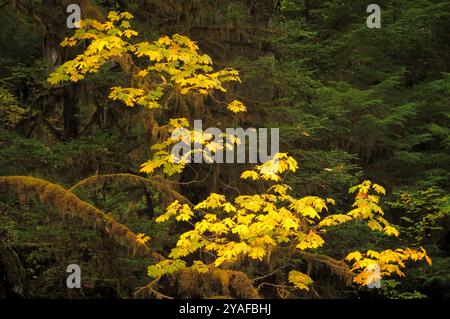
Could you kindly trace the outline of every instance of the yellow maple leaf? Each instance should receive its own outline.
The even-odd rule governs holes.
[[[244,112],[248,111],[247,110],[245,106],[242,102],[235,100],[228,104],[227,109],[234,113]]]
[[[384,232],[389,236],[394,235],[392,236],[398,237],[399,235],[399,231],[394,227],[390,226],[386,226],[384,229]]]
[[[142,70],[138,72],[138,76],[140,77],[144,77],[148,75],[148,71],[146,70]]]
[[[367,224],[369,227],[370,228],[374,231],[382,231],[383,229],[383,228],[378,222],[374,220],[370,220]]]
[[[266,250],[264,248],[260,247],[253,247],[250,251],[248,255],[249,257],[253,259],[262,260],[266,254]]]

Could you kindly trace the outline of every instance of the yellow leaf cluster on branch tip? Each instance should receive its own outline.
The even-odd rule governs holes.
[[[249,179],[256,180],[261,179],[267,181],[273,181],[277,182],[281,180],[280,174],[284,173],[289,171],[294,172],[298,169],[298,165],[296,161],[293,157],[287,155],[287,153],[277,153],[272,159],[260,165],[257,165],[254,169],[250,171],[246,171],[241,174],[241,179]]]
[[[230,203],[226,202],[227,203],[222,204],[222,207],[224,211],[228,213],[235,212],[236,212],[236,208]]]
[[[79,55],[74,59],[66,62],[55,70],[48,79],[49,83],[54,85],[66,81],[76,82],[84,78],[87,73],[96,73],[108,60],[123,58],[129,52],[134,51],[133,46],[127,42],[128,38],[139,35],[135,30],[128,29],[129,25],[128,20],[132,18],[131,14],[125,12],[123,13],[110,13],[109,20],[104,23],[89,19],[81,21],[81,28],[77,29],[74,35],[66,38],[62,41],[61,46],[74,46],[78,45],[84,41],[90,42],[83,53]]]
[[[225,92],[224,83],[231,81],[240,81],[238,71],[228,68],[213,72],[211,57],[200,53],[197,44],[186,37],[176,34],[170,37],[165,36],[151,43],[147,42],[134,43],[129,39],[139,34],[131,29],[129,21],[133,16],[127,12],[121,13],[112,11],[108,15],[108,20],[104,23],[93,20],[84,20],[81,28],[77,30],[73,36],[63,41],[62,46],[74,46],[85,42],[87,46],[83,53],[59,66],[50,76],[48,80],[53,85],[68,81],[76,82],[83,79],[89,73],[96,73],[110,61],[120,64],[124,72],[140,80],[136,81],[137,87],[126,88],[118,86],[111,88],[109,98],[115,101],[119,101],[130,107],[138,105],[151,109],[160,108],[160,100],[169,90],[183,94],[193,93],[208,94],[215,90]],[[157,168],[162,168],[164,173],[170,176],[182,172],[189,157],[198,150],[194,150],[180,159],[174,157],[169,150],[163,151],[177,141],[170,138],[155,147],[160,147],[153,159],[143,164],[140,171],[151,175]],[[201,150],[203,157],[212,163],[212,153],[223,151],[224,147],[231,149],[240,141],[234,136],[227,136],[227,142],[223,145],[212,140],[202,132],[190,131],[190,138],[192,143],[200,143],[205,146],[205,150]],[[168,124],[174,128],[188,127],[187,120],[178,122],[172,121]],[[231,103],[234,111],[244,111],[245,106],[236,100]],[[136,59],[145,59],[138,67],[133,63]]]
[[[9,127],[14,127],[30,113],[30,109],[26,107],[21,105],[14,95],[4,88],[0,87],[0,118],[2,118],[2,123]]]
[[[303,273],[296,271],[291,271],[288,276],[288,278],[289,282],[293,284],[296,288],[304,290],[309,291],[310,287],[313,282],[313,280],[307,275]]]
[[[410,249],[411,248],[403,249],[397,249],[393,250],[389,249],[381,252],[370,250],[365,253],[362,253],[357,251],[350,253],[346,256],[345,260],[349,262],[353,261],[352,270],[357,273],[353,280],[356,284],[365,285],[370,284],[371,273],[373,266],[377,266],[379,269],[379,279],[391,276],[395,274],[401,277],[405,276],[402,270],[406,267],[406,262],[410,260],[414,261],[425,260],[430,266],[433,262],[422,247],[418,250]]]
[[[209,272],[209,270],[208,266],[201,261],[197,260],[195,260],[190,268],[200,273],[205,273]]]
[[[180,128],[184,128],[189,127],[189,123],[188,119],[184,118],[173,118],[169,119],[169,126],[174,129]]]
[[[178,118],[174,119],[170,119],[168,124],[160,127],[161,132],[173,133],[163,142],[152,145],[151,149],[157,152],[153,155],[152,159],[145,163],[141,167],[141,172],[151,174],[157,169],[162,167],[164,172],[170,176],[182,172],[187,163],[191,161],[193,155],[197,155],[202,156],[206,163],[211,163],[215,161],[211,158],[218,153],[223,155],[224,149],[233,150],[235,142],[237,145],[240,141],[233,135],[224,133],[219,137],[204,131],[196,129],[192,130],[187,129],[189,123],[186,118]],[[180,141],[192,147],[188,150],[185,150],[183,154],[176,155],[172,154],[173,146]],[[202,144],[203,148],[197,146]]]
[[[289,207],[304,217],[315,219],[320,219],[319,213],[323,210],[328,210],[325,200],[315,196],[308,196],[297,200],[293,200]]]
[[[326,217],[319,223],[319,227],[326,227],[335,226],[340,224],[345,223],[353,219],[350,216],[342,214],[333,214],[335,215],[330,215]]]
[[[207,265],[202,260],[195,260],[190,268],[202,273],[214,267],[224,267],[244,259],[258,262],[270,259],[274,250],[281,247],[291,249],[294,254],[307,249],[316,249],[324,245],[326,241],[318,234],[326,231],[320,228],[335,226],[353,220],[364,220],[373,231],[382,231],[390,236],[399,236],[398,230],[383,218],[384,213],[379,204],[379,195],[385,195],[386,191],[382,186],[366,181],[350,189],[351,194],[356,192],[354,207],[348,214],[332,214],[322,219],[322,214],[328,211],[327,204],[334,204],[334,200],[310,196],[296,199],[287,194],[292,189],[281,182],[287,172],[295,172],[298,168],[297,161],[285,153],[278,153],[269,161],[241,174],[241,178],[254,181],[275,182],[266,193],[238,196],[230,203],[224,195],[213,193],[196,206],[174,202],[155,220],[159,223],[174,219],[179,222],[188,222],[193,228],[182,234],[167,259],[148,268],[149,277],[158,277],[178,271],[187,267],[186,262],[180,259],[199,252],[213,258],[212,263]],[[113,11],[108,14],[108,20],[103,23],[93,20],[84,20],[73,36],[65,38],[61,45],[70,47],[86,44],[84,52],[56,69],[49,77],[48,82],[55,85],[67,81],[77,82],[83,79],[90,73],[95,73],[113,61],[121,66],[124,72],[135,80],[137,87],[112,87],[109,98],[131,107],[137,105],[153,109],[161,107],[159,102],[168,91],[175,94],[196,94],[207,95],[216,90],[225,92],[225,83],[231,81],[240,82],[238,71],[228,68],[214,72],[211,58],[205,54],[201,54],[196,43],[181,35],[165,36],[153,42],[137,42],[132,40],[140,34],[131,29],[130,21],[134,17],[128,12],[119,13]],[[150,174],[159,169],[169,176],[182,172],[186,164],[186,157],[179,160],[168,150],[176,143],[187,136],[187,143],[201,143],[210,154],[220,151],[223,147],[204,132],[192,130],[178,139],[171,137],[151,148],[155,153],[151,160],[141,165],[141,172]],[[381,267],[382,277],[394,274],[402,276],[406,260],[424,260],[431,265],[431,261],[424,250],[397,249],[381,252],[369,251],[364,254],[355,251],[347,256],[348,261],[354,261],[353,270],[360,271],[375,263]],[[300,289],[308,290],[313,281],[308,275],[292,270],[289,275],[289,281]],[[189,124],[187,118],[173,119],[164,127],[167,131],[188,128]],[[246,108],[242,102],[235,100],[227,104],[227,109],[234,113],[245,112]],[[242,142],[235,136],[225,136],[229,142],[224,145],[228,149]],[[137,244],[145,245],[151,238],[143,233],[136,236]],[[355,277],[355,282],[364,283],[367,274],[362,272]],[[194,211],[198,218],[194,223]]]
[[[179,221],[189,221],[193,216],[194,215],[192,211],[189,206],[190,205],[184,204],[183,204],[179,212],[178,216],[176,216],[176,220]]]
[[[384,226],[386,227],[382,230],[389,236],[392,236],[390,235],[397,237],[399,236],[399,232],[395,227],[389,226]]]
[[[275,184],[267,191],[272,192],[275,194],[279,196],[283,199],[288,199],[287,195],[286,197],[288,191],[292,190],[292,189],[289,185],[283,184]]]
[[[260,177],[258,173],[254,171],[245,171],[241,174],[241,178],[244,179],[252,179],[254,181],[259,179]]]
[[[299,233],[298,236],[298,240],[299,242],[296,247],[301,250],[312,249],[318,248],[324,245],[326,243],[325,242],[321,236],[317,234],[313,231],[311,231],[307,234],[303,233]]]
[[[319,213],[328,210],[327,204],[335,204],[332,199],[324,199],[314,196],[308,196],[298,199],[289,196],[290,186],[282,184],[274,184],[267,193],[252,195],[239,195],[231,203],[221,194],[213,193],[193,208],[199,219],[192,225],[193,229],[181,235],[169,258],[184,258],[197,252],[206,252],[211,258],[204,259],[212,263],[208,266],[196,262],[190,267],[204,273],[216,267],[229,267],[233,264],[246,260],[256,262],[268,262],[275,251],[281,247],[292,247],[294,253],[310,249],[314,250],[325,245],[325,241],[320,234],[322,227],[334,226],[356,219],[349,214],[332,214],[322,218]],[[354,283],[367,284],[370,277],[366,269],[378,264],[381,270],[381,278],[395,274],[402,276],[406,261],[424,259],[427,263],[431,261],[424,250],[398,249],[380,252],[370,251],[364,254],[359,252],[350,253],[345,260],[353,263]],[[310,277],[294,270],[290,273],[289,280],[298,289],[308,290],[313,281]],[[159,222],[179,215],[182,208],[181,203],[175,202],[158,218]],[[384,232],[395,232],[384,218],[380,217],[368,221],[376,221],[384,225]],[[360,191],[356,200],[366,199],[373,201],[366,192],[362,197]],[[372,184],[366,181],[363,185],[367,193]],[[244,177],[252,177],[254,171],[246,171]]]
[[[217,194],[215,193],[211,193],[208,198],[203,201],[195,206],[194,209],[198,210],[199,209],[213,209],[221,207],[224,202],[226,202],[225,196],[223,195]]]

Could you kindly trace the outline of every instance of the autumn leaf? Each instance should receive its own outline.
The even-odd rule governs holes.
[[[293,284],[296,288],[304,290],[309,291],[309,287],[313,282],[313,280],[307,275],[303,273],[294,270],[289,273],[288,278],[289,282]]]
[[[254,181],[259,179],[260,177],[258,173],[254,171],[245,171],[241,174],[241,178],[244,179],[250,179],[254,180]]]

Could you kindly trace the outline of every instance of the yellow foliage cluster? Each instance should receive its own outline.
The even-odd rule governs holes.
[[[82,200],[70,191],[65,189],[58,185],[37,178],[26,176],[2,176],[0,179],[0,192],[12,191],[17,194],[23,203],[27,202],[30,197],[37,197],[42,204],[57,210],[62,217],[68,216],[82,218],[85,223],[92,222],[100,228],[105,230],[114,240],[121,244],[131,248],[134,254],[150,255],[158,260],[165,259],[160,255],[152,250],[146,245],[150,238],[142,234],[135,234],[126,226],[118,222],[111,216]]]
[[[290,283],[291,283],[296,287],[300,289],[309,290],[309,286],[313,283],[313,280],[307,275],[303,273],[301,273],[297,271],[291,271],[288,278]]]
[[[277,153],[272,159],[268,161],[261,165],[257,165],[254,170],[248,171],[244,171],[241,176],[242,179],[249,179],[256,180],[261,179],[265,181],[273,181],[277,182],[282,179],[281,174],[289,171],[294,172],[298,169],[298,165],[295,159],[287,155],[287,153]]]
[[[385,195],[385,189],[379,185],[366,180],[362,183],[353,187],[348,191],[351,193],[356,193],[355,201],[353,205],[353,209],[347,215],[355,219],[366,220],[370,229],[374,231],[382,231],[389,236],[393,236],[398,237],[399,233],[397,229],[390,224],[384,217],[384,213],[379,204],[380,197],[376,194],[381,194]],[[376,193],[371,195],[371,190]]]
[[[229,103],[227,107],[231,112],[236,113],[242,112],[246,112],[247,110],[245,106],[242,102],[235,100],[230,103]]]
[[[23,119],[28,115],[30,110],[25,107],[21,106],[13,94],[6,90],[0,87],[0,126],[4,125],[8,127],[13,127],[19,123]]]

